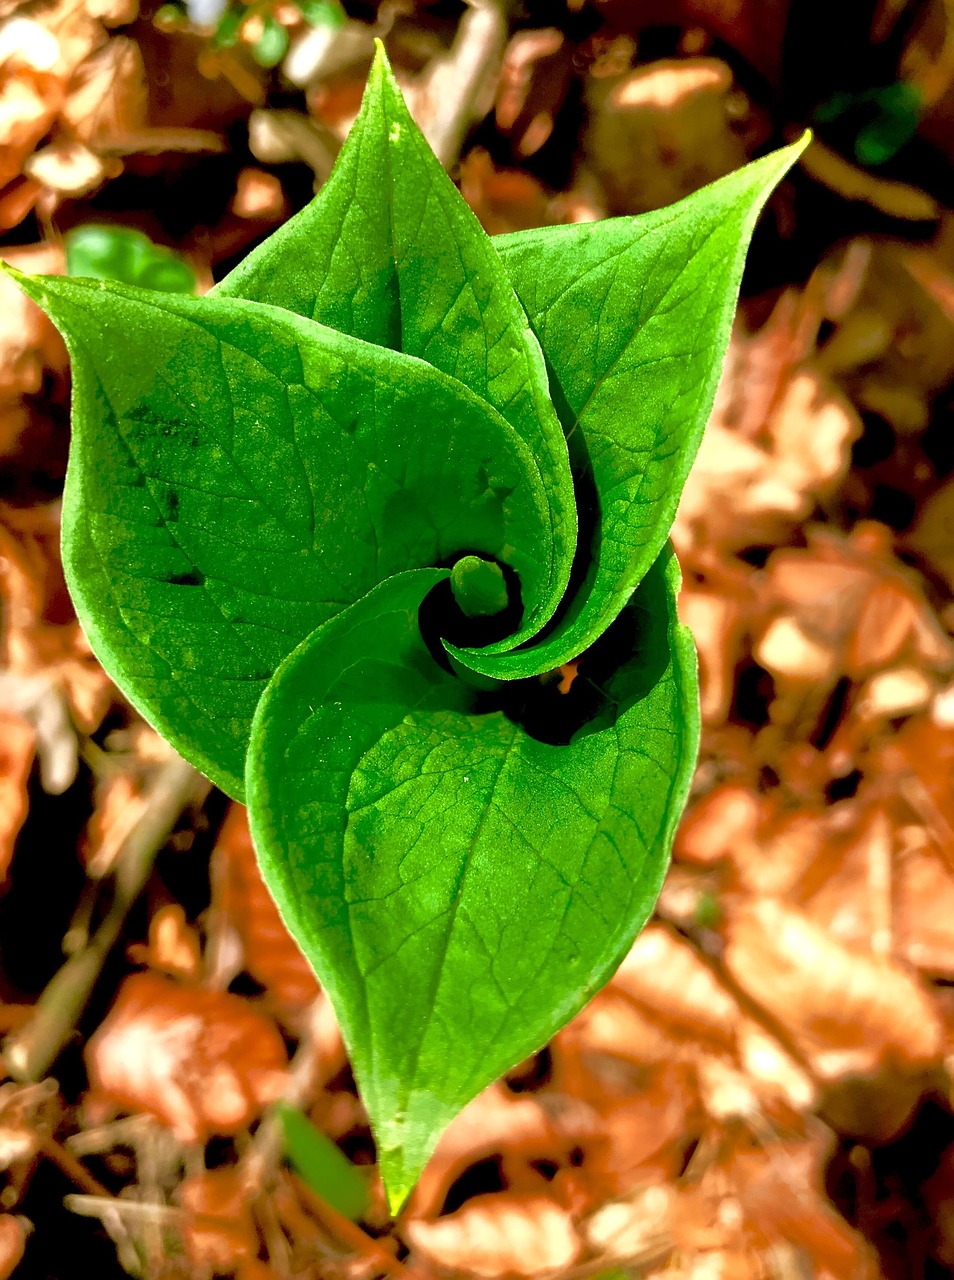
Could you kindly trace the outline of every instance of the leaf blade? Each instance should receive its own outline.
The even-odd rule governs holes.
[[[578,655],[612,621],[663,547],[715,396],[751,232],[767,197],[807,144],[806,137],[655,213],[591,224],[542,229],[498,237],[494,242],[545,352],[571,444],[577,440],[576,468],[591,476],[600,506],[590,573],[561,622],[543,642],[519,653],[500,645],[477,652],[448,647],[453,656],[477,672],[497,678],[525,676],[556,667]]]
[[[372,1123],[393,1209],[405,1199],[445,1125],[481,1088],[547,1040],[610,975],[653,906],[694,762],[698,731],[694,649],[674,616],[675,562],[667,556],[651,572],[630,612],[634,630],[629,659],[607,682],[607,702],[566,747],[540,742],[499,712],[481,713],[461,682],[432,670],[416,629],[416,606],[435,581],[423,571],[393,578],[309,637],[281,667],[257,709],[246,773],[252,825],[263,873],[286,922],[332,997]],[[327,887],[315,905],[312,885]]]
[[[546,368],[540,348],[492,244],[435,157],[409,113],[379,43],[360,114],[320,195],[217,285],[215,293],[269,303],[309,317],[342,332],[419,357],[464,384],[498,411],[539,459],[552,519],[547,588],[538,598],[525,597],[526,617],[510,643],[517,644],[533,635],[555,612],[566,588],[576,541],[576,517],[565,437],[549,396]]]
[[[537,464],[508,424],[459,383],[413,357],[371,346],[281,310],[233,299],[181,298],[56,277],[22,282],[64,332],[74,357],[74,442],[64,500],[64,564],[77,611],[104,666],[177,748],[234,796],[243,796],[245,751],[254,707],[277,665],[306,635],[391,573],[451,557],[463,546],[510,563],[531,588],[544,585],[549,516]]]
[[[360,1219],[370,1207],[370,1193],[367,1180],[334,1143],[299,1110],[285,1103],[278,1103],[275,1108],[282,1130],[286,1156],[307,1185],[340,1213],[353,1221]]]

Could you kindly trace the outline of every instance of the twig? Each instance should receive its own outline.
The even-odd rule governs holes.
[[[60,1143],[50,1134],[40,1133],[37,1150],[60,1169],[74,1184],[90,1195],[112,1199],[111,1194],[67,1148]]]
[[[100,1126],[85,1129],[64,1138],[64,1144],[75,1156],[90,1155],[99,1155],[110,1150],[119,1145],[127,1145],[136,1148],[139,1141],[152,1130],[156,1122],[151,1116],[141,1113],[130,1117],[124,1117]]]
[[[495,87],[508,33],[508,18],[511,5],[507,0],[469,0],[469,8],[461,19],[453,45],[447,56],[434,61],[422,86],[422,119],[417,120],[429,143],[446,169],[457,161],[466,132],[479,111],[481,100]]]
[[[288,1081],[280,1100],[300,1110],[314,1094],[320,1077],[320,1054],[321,1040],[316,1030],[327,1003],[327,997],[322,992],[312,1003],[308,1012],[305,1029],[289,1068]],[[253,1195],[266,1186],[281,1158],[284,1144],[278,1117],[274,1112],[268,1112],[263,1118],[248,1149],[242,1157],[243,1175],[246,1183]]]
[[[210,785],[191,765],[174,755],[158,769],[148,789],[140,822],[128,837],[116,866],[114,898],[108,913],[86,947],[72,955],[48,983],[26,1024],[7,1038],[3,1046],[3,1055],[11,1077],[24,1081],[42,1079],[70,1037],[86,1005],[106,958],[120,936],[127,914],[144,887],[156,858],[186,806],[202,798]]]
[[[296,1189],[310,1211],[322,1226],[342,1243],[353,1249],[359,1256],[372,1260],[378,1268],[397,1280],[407,1280],[407,1272],[403,1265],[377,1241],[333,1207],[313,1190],[301,1179],[296,1179]]]
[[[63,1202],[66,1209],[81,1216],[102,1218],[114,1214],[121,1217],[159,1223],[167,1223],[180,1227],[186,1225],[208,1230],[222,1230],[234,1229],[234,1219],[226,1215],[216,1215],[191,1211],[187,1207],[139,1201],[120,1197],[67,1194]]]
[[[940,209],[936,201],[924,191],[905,183],[877,176],[851,163],[816,139],[810,145],[801,157],[802,167],[815,179],[848,200],[863,201],[892,217],[917,221],[935,221],[940,215]]]

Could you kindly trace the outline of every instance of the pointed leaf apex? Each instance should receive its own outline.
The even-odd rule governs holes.
[[[371,70],[369,76],[369,85],[379,78],[390,79],[393,75],[383,40],[379,37],[374,38],[374,52]]]
[[[32,276],[20,270],[4,260],[0,259],[0,270],[20,287],[30,297],[35,301],[39,301],[37,295],[40,291],[37,287],[36,282],[43,277]]]
[[[58,328],[63,329],[55,305],[58,294],[67,291],[72,282],[61,276],[56,276],[25,273],[5,262],[0,261],[0,269],[37,305],[42,309]],[[61,287],[65,285],[66,291]]]

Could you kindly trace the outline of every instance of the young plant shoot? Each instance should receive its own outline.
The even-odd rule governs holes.
[[[391,1208],[402,1205],[446,1125],[478,1091],[544,1044],[610,977],[655,905],[696,758],[699,722],[694,644],[675,616],[678,569],[667,536],[714,397],[752,227],[765,200],[805,143],[773,153],[659,213],[488,238],[414,125],[379,47],[359,117],[321,194],[203,298],[169,294],[93,279],[16,277],[62,331],[73,361],[73,440],[63,508],[63,560],[76,609],[101,663],[144,716],[230,795],[246,803],[263,875],[290,930],[333,1002],[373,1128]]]

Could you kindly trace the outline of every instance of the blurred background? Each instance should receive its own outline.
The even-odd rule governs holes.
[[[374,1170],[374,1148],[332,1015],[259,881],[243,813],[177,759],[127,705],[93,660],[67,598],[58,558],[59,508],[70,433],[66,353],[52,327],[7,279],[0,280],[0,1033],[0,1276],[287,1277],[665,1277],[669,1280],[921,1280],[954,1271],[954,0],[624,0],[426,1],[242,0],[0,0],[0,257],[26,271],[90,274],[181,292],[203,292],[322,186],[357,111],[376,36],[382,37],[414,115],[489,234],[640,212],[666,205],[812,126],[816,140],[770,202],[755,235],[718,402],[673,532],[686,580],[680,606],[701,651],[704,733],[697,779],[657,914],[615,979],[553,1043],[475,1101],[448,1132],[401,1221],[391,1223]]]

